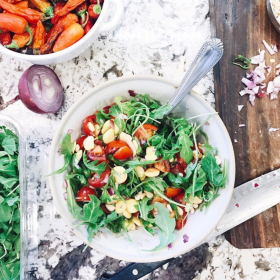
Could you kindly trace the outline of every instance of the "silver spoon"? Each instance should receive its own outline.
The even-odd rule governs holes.
[[[220,39],[215,38],[205,42],[198,53],[195,59],[191,65],[185,76],[168,103],[171,107],[170,111],[166,114],[168,115],[180,102],[199,81],[218,63],[221,58],[223,54],[223,44]]]

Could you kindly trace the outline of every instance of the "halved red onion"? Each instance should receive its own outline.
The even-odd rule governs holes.
[[[19,93],[19,97],[26,107],[36,113],[42,114],[45,113],[56,113],[61,107],[63,103],[64,99],[63,89],[60,81],[58,77],[55,72],[51,69],[45,66],[41,65],[33,65],[24,72],[20,79],[18,86]]]
[[[184,234],[183,237],[183,242],[185,243],[189,241],[189,236],[186,234]]]

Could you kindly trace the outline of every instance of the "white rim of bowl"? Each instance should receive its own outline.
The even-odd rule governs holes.
[[[220,216],[216,224],[213,225],[207,232],[204,238],[200,239],[197,243],[186,250],[182,249],[174,255],[172,252],[168,258],[161,258],[159,254],[149,256],[145,256],[145,262],[141,259],[137,260],[131,260],[131,258],[119,258],[118,254],[111,253],[101,248],[95,246],[95,244],[90,243],[89,246],[101,253],[105,255],[113,258],[130,262],[133,261],[144,263],[160,261],[164,260],[169,258],[176,257],[190,251],[200,245],[215,228],[223,216],[228,206],[231,199],[234,187],[235,181],[236,168],[234,151],[230,137],[226,128],[218,114],[217,119],[229,143],[231,143],[230,147],[230,151],[231,157],[229,160],[233,163],[233,167],[231,169],[234,176],[233,179],[232,186],[228,186],[231,188],[231,191],[226,202],[226,206],[224,210],[220,213]],[[145,75],[135,75],[137,76],[125,77],[121,77],[97,86],[90,91],[73,104],[64,116],[52,142],[50,153],[49,164],[49,174],[55,171],[52,168],[52,163],[54,160],[54,156],[56,152],[57,146],[55,143],[59,142],[60,137],[59,132],[63,129],[66,122],[68,118],[81,104],[86,99],[90,96],[97,93],[100,90],[108,86],[124,81],[130,81],[142,79],[158,81],[167,83],[173,86],[179,85],[179,83],[173,80],[160,77],[151,76]],[[66,222],[68,226],[72,226],[71,220],[64,216],[63,211],[60,206],[59,200],[56,195],[54,196],[55,191],[54,180],[52,175],[49,180],[51,187],[52,196],[56,206],[60,214]],[[199,98],[204,105],[208,107],[211,111],[216,112],[209,103],[198,94],[192,91],[191,94]],[[88,241],[77,229],[72,229],[76,236],[80,238],[86,245]]]

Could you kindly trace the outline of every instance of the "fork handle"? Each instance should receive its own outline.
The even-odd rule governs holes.
[[[201,48],[186,74],[181,83],[171,98],[168,104],[171,108],[168,114],[173,110],[193,87],[213,68],[221,58],[223,54],[223,44],[220,39],[215,38],[205,42]]]

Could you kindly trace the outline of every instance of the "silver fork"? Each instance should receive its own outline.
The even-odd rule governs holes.
[[[171,107],[171,108],[167,115],[175,108],[186,95],[220,60],[223,54],[223,44],[220,39],[215,38],[205,42],[198,53],[195,59],[191,65],[185,76],[168,103]]]

